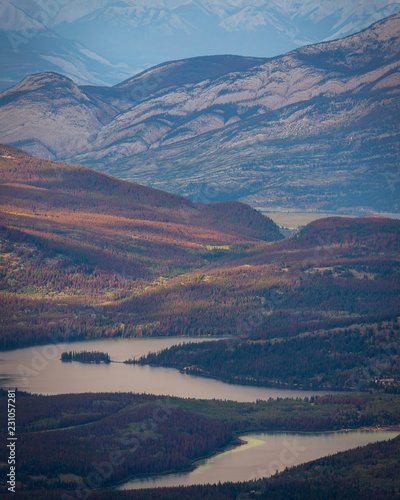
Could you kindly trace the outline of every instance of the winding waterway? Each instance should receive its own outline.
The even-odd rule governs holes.
[[[175,369],[167,368],[124,364],[123,361],[144,355],[150,352],[156,352],[179,343],[190,342],[213,341],[209,338],[167,337],[169,338],[121,339],[110,339],[79,342],[68,344],[51,344],[43,346],[19,349],[0,353],[0,382],[2,387],[19,388],[33,393],[48,394],[95,392],[132,392],[165,395],[187,398],[232,400],[242,402],[253,402],[258,399],[263,400],[280,397],[303,397],[327,393],[322,391],[306,391],[277,389],[229,384],[212,379],[184,374]],[[62,363],[60,359],[62,351],[98,351],[108,353],[114,363],[104,364]]]

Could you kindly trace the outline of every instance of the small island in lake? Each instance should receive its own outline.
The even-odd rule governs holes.
[[[76,361],[84,363],[97,363],[95,364],[103,363],[107,364],[111,362],[109,354],[107,353],[91,351],[85,351],[79,352],[72,351],[68,352],[63,352],[61,356],[61,362],[69,362]]]

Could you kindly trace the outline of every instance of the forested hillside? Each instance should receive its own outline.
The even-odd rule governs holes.
[[[196,204],[176,196],[113,178],[86,168],[35,159],[18,150],[6,147],[2,149],[1,166],[2,188],[1,267],[1,348],[7,348],[54,341],[121,336],[192,335],[226,335],[230,338],[219,343],[177,347],[139,362],[172,366],[185,371],[239,383],[299,387],[354,389],[374,384],[395,386],[399,383],[400,251],[400,221],[378,217],[350,218],[336,217],[314,221],[296,235],[283,240],[274,222],[247,206],[234,201],[208,205]]]
[[[148,295],[154,289],[162,288],[173,278],[220,261],[224,257],[234,258],[263,241],[278,240],[282,238],[275,223],[249,207],[235,201],[209,205],[196,204],[176,196],[132,183],[122,181],[83,167],[35,159],[15,148],[2,147],[0,159],[1,199],[1,309],[2,325],[1,348],[47,341],[49,333],[78,339],[88,336],[140,335],[147,323],[131,317],[118,318],[126,300]],[[165,327],[161,334],[169,334]]]
[[[332,218],[316,221],[302,230],[300,234],[264,248],[248,251],[249,256],[228,269],[218,269],[208,274],[208,284],[213,303],[218,300],[227,305],[229,299],[234,300],[235,318],[225,315],[219,331],[232,333],[232,339],[210,344],[176,346],[157,354],[151,354],[138,362],[178,368],[188,373],[213,377],[236,383],[288,387],[306,387],[336,389],[357,389],[380,385],[398,385],[400,381],[399,318],[400,308],[399,221],[372,217],[359,219]],[[219,317],[210,308],[204,309],[202,317],[217,330]],[[202,291],[201,286],[189,289],[185,300],[198,301]],[[155,292],[161,301],[162,292]]]
[[[17,393],[18,455],[17,498],[53,498],[54,493],[61,497],[64,490],[74,498],[88,490],[94,498],[104,498],[97,490],[140,475],[190,470],[197,459],[213,454],[231,444],[238,444],[236,433],[252,430],[327,431],[382,426],[395,426],[400,424],[399,395],[383,394],[372,394],[319,397],[304,401],[289,399],[262,401],[255,403],[237,403],[230,401],[203,401],[122,393],[76,394],[49,396],[39,396]],[[382,461],[380,472],[372,478],[362,478],[366,485],[370,482],[377,488],[398,487],[398,482],[391,481],[396,477],[398,449],[392,442],[366,452],[355,450],[350,461],[346,456],[336,459],[322,459],[317,463],[331,471],[333,484],[340,486],[356,473],[347,465],[360,459],[367,469],[371,469],[373,462]],[[306,477],[318,484],[324,477],[312,466],[305,465]],[[7,391],[0,391],[0,409],[4,415],[7,405]],[[2,446],[0,462],[6,462],[7,449]],[[93,477],[99,478],[96,487],[87,487]],[[0,481],[0,495],[6,491],[6,481]],[[126,493],[116,493],[117,498],[125,498]],[[179,490],[175,490],[176,500],[181,498]],[[290,485],[292,476],[289,472],[287,478]],[[0,438],[4,442],[6,435],[1,433]],[[197,498],[202,498],[200,488]],[[108,491],[103,494],[115,495]]]

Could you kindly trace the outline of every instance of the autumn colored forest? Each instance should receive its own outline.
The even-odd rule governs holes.
[[[223,258],[234,259],[262,241],[278,240],[282,238],[276,225],[248,206],[236,202],[211,205],[195,204],[177,196],[119,180],[86,168],[36,159],[14,148],[2,147],[0,151],[1,203],[1,309],[2,325],[1,348],[48,342],[50,334],[78,338],[122,335],[167,334],[191,328],[189,318],[183,318],[182,326],[168,319],[163,309],[170,309],[170,302],[158,310],[156,316],[150,315],[145,303],[153,301],[159,289],[169,294],[170,288],[189,288],[200,280],[197,270],[210,267]],[[171,296],[177,316],[187,305],[184,299]],[[143,304],[136,304],[137,299],[143,299]]]
[[[36,159],[15,148],[2,146],[0,150],[1,206],[0,316],[1,320],[0,349],[6,349],[55,341],[119,336],[198,335],[229,335],[231,339],[221,353],[221,343],[204,346],[204,352],[189,353],[190,348],[185,346],[182,360],[177,352],[166,359],[142,361],[178,367],[190,372],[242,383],[256,383],[297,386],[355,388],[355,380],[363,377],[376,384],[398,384],[400,293],[400,221],[378,217],[320,219],[308,225],[297,235],[283,239],[276,224],[248,206],[233,201],[206,205],[115,178],[84,167]],[[324,378],[319,367],[311,368],[315,351],[329,368]],[[372,367],[381,367],[366,377],[365,372]],[[287,363],[287,354],[293,353],[293,363]],[[296,351],[306,355],[296,361]],[[272,359],[275,370],[268,370]]]
[[[135,362],[174,367],[187,372],[237,383],[302,388],[347,389],[354,393],[303,400],[286,400],[246,403],[168,399],[147,395],[115,394],[40,396],[18,394],[19,476],[18,498],[56,498],[73,490],[89,474],[92,462],[101,463],[114,450],[121,452],[101,487],[106,487],[133,476],[187,470],[199,459],[235,442],[237,433],[252,429],[307,431],[322,431],[366,427],[399,426],[400,346],[400,221],[377,217],[350,218],[336,217],[315,221],[290,238],[283,238],[274,222],[246,205],[234,202],[204,205],[77,166],[36,159],[13,147],[0,147],[1,206],[0,239],[0,349],[90,338],[173,335],[225,336],[218,342],[180,345]],[[158,498],[274,498],[302,493],[311,499],[334,493],[339,498],[361,498],[361,493],[374,492],[374,498],[391,498],[397,492],[398,442],[393,441],[324,460],[285,472],[268,482],[167,489]],[[91,492],[93,498],[141,498],[139,492]],[[79,360],[92,361],[102,353],[80,353]],[[379,474],[370,481],[369,474],[379,462]],[[6,404],[5,393],[0,394],[0,407]],[[354,489],[350,489],[355,477],[361,478]]]

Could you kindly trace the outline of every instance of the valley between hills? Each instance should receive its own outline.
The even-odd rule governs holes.
[[[400,17],[397,13],[343,39],[303,47],[274,58],[227,56],[200,57],[163,63],[112,87],[78,85],[67,77],[51,72],[33,74],[0,94],[0,181],[0,349],[4,366],[7,353],[42,346],[105,339],[192,338],[196,340],[131,359],[121,367],[174,371],[184,377],[246,387],[316,391],[312,397],[238,401],[183,398],[121,392],[41,395],[0,389],[0,409],[10,419],[10,398],[16,400],[14,411],[18,439],[15,480],[0,479],[1,499],[16,489],[15,498],[34,500],[73,499],[255,499],[394,499],[400,497],[400,436],[285,469],[259,480],[120,492],[116,488],[130,479],[191,471],[200,460],[240,444],[244,432],[332,433],[358,431],[400,431],[400,220],[370,214],[399,212],[399,108]],[[333,212],[334,216],[319,218],[284,236],[278,225],[262,212],[278,211]],[[94,375],[98,359],[110,368],[108,352],[65,352],[63,368],[83,360]],[[10,470],[11,451],[0,446],[0,470]],[[9,390],[7,375],[2,373],[2,386]],[[11,438],[2,430],[2,443]]]
[[[132,491],[109,490],[130,478],[192,470],[198,460],[237,444],[242,433],[256,430],[304,432],[400,428],[399,357],[400,220],[378,217],[332,217],[311,222],[297,234],[285,239],[274,222],[252,208],[236,201],[205,205],[76,165],[38,159],[12,146],[0,146],[1,205],[1,337],[1,350],[88,339],[179,335],[229,337],[225,340],[179,346],[139,359],[136,363],[177,368],[184,372],[238,384],[349,391],[345,394],[299,400],[285,398],[251,403],[171,398],[125,393],[34,395],[17,391],[18,468],[15,498],[44,500],[60,498],[129,499],[239,498],[281,498],[290,492],[291,498],[312,498],[313,491],[328,498],[364,498],[367,493],[377,498],[395,498],[399,491],[398,472],[399,455],[398,438],[313,461],[268,478],[254,481]],[[0,407],[6,411],[9,392],[1,390]],[[0,463],[7,464],[7,447],[1,447]],[[0,485],[0,495],[5,497],[9,485],[4,480]]]
[[[383,383],[398,388],[400,380],[399,362],[400,221],[381,217],[348,218],[338,217],[316,220],[292,237],[284,239],[275,223],[252,208],[238,202],[196,204],[180,197],[117,179],[84,167],[36,159],[15,148],[1,146],[1,296],[2,320],[1,349],[8,349],[46,343],[53,337],[65,341],[101,338],[184,335],[229,336],[233,341],[177,346],[139,362],[175,367],[187,372],[237,383],[284,387],[331,389],[354,389]],[[366,375],[369,367],[378,365],[380,374]]]

